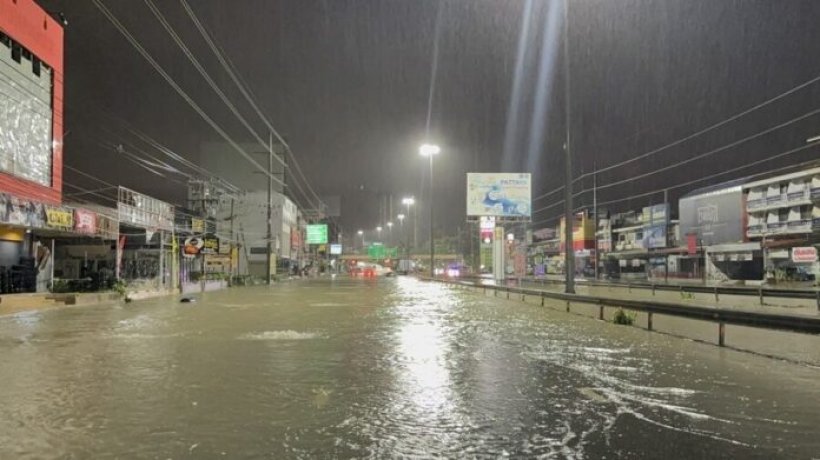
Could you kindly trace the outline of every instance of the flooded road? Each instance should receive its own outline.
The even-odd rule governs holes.
[[[705,458],[811,458],[820,452],[820,370],[541,308],[405,278],[295,282],[270,287],[242,288],[208,294],[188,305],[169,298],[117,306],[72,308],[0,317],[0,458],[289,458],[408,457]]]

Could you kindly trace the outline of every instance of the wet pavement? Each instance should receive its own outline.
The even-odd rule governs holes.
[[[293,458],[406,457],[707,458],[811,458],[820,452],[820,369],[785,362],[577,316],[409,278],[361,280],[339,278],[208,293],[190,305],[168,298],[114,306],[77,307],[0,317],[0,458]]]

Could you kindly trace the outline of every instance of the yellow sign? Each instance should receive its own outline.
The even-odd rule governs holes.
[[[232,247],[231,250],[231,268],[234,269],[238,268],[239,255],[239,251],[237,247]]]
[[[194,233],[204,233],[204,220],[195,218],[192,218],[191,223],[191,231]]]
[[[46,208],[47,220],[47,226],[55,228],[63,228],[70,229],[74,227],[73,212],[55,208]]]

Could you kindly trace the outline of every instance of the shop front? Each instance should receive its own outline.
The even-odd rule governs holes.
[[[95,292],[113,289],[115,281],[115,244],[117,237],[117,228],[116,221],[112,216],[116,214],[116,210],[110,209],[104,214],[99,214],[95,211],[79,207],[72,209],[47,209],[47,235],[53,237],[54,259],[54,279],[52,285],[52,292]]]
[[[0,293],[16,293],[46,291],[51,280],[52,254],[51,240],[35,236],[33,231],[46,228],[46,206],[41,203],[0,192]]]
[[[175,289],[176,283],[175,263],[171,263],[175,256],[174,231],[174,210],[172,205],[120,186],[118,193],[118,208],[119,234],[116,244],[116,256],[115,269],[116,277],[126,282],[132,291],[150,291]]]

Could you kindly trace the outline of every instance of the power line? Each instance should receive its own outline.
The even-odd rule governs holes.
[[[222,101],[259,143],[262,147],[271,148],[258,134],[216,83],[176,32],[172,25],[168,22],[164,16],[156,7],[152,0],[144,0],[145,3],[166,31],[170,36],[203,78]],[[284,166],[284,161],[277,157],[275,158]]]
[[[290,155],[294,167],[308,189],[319,204],[322,204],[322,201],[312,188],[304,175],[298,162],[289,145],[273,126],[269,119],[262,111],[257,104],[248,85],[242,80],[240,75],[235,70],[231,62],[218,47],[205,27],[196,15],[186,0],[180,0],[180,2],[202,37],[227,73],[246,100],[270,131],[284,148],[286,153]],[[312,206],[316,206],[302,190],[304,196]]]
[[[94,4],[115,27],[139,53],[165,80],[200,116],[242,156],[259,170],[281,185],[283,182],[274,176],[264,168],[246,152],[208,115],[202,109],[176,82],[141,45],[121,22],[102,4],[100,0],[92,0]]]
[[[634,162],[681,144],[730,123],[751,113],[799,91],[820,81],[820,76],[817,76],[790,89],[721,121],[704,128],[684,137],[658,148],[638,156],[579,176],[574,181],[578,181],[597,173],[605,172]]]
[[[706,157],[760,137],[784,127],[818,114],[820,114],[820,109],[816,109],[802,115],[775,126],[714,149],[661,168],[626,179],[596,187],[600,190],[610,188],[618,185],[647,177]],[[590,191],[592,189],[586,189],[573,195],[575,197],[583,193]]]
[[[640,155],[587,173],[583,173],[573,180],[573,184],[586,178],[599,173],[605,172],[630,164],[679,145],[737,120],[753,112],[769,105],[810,86],[820,81],[820,76],[816,76],[777,95],[727,118],[667,144]],[[536,197],[534,201],[542,199],[563,189],[563,186],[556,189]],[[588,189],[581,193],[589,191]]]
[[[685,187],[721,176],[733,173],[800,152],[811,148],[820,146],[820,142],[815,142],[781,152],[753,162],[747,163],[731,169],[722,171],[695,179],[670,186],[617,199],[599,202],[599,206],[607,205],[637,198],[642,198],[662,193],[669,190]],[[746,179],[769,175],[781,171],[817,163],[817,160],[812,160],[795,165],[790,165],[747,176]],[[562,216],[558,215],[533,223],[533,225],[538,225]],[[550,207],[563,204],[563,199],[549,206]],[[580,206],[573,211],[577,212],[586,206]]]
[[[754,139],[764,136],[782,128],[811,117],[820,114],[820,109],[815,109],[787,121],[745,137],[700,154],[693,156],[672,164],[644,173],[624,179],[592,188],[586,188],[573,194],[573,198],[577,197],[590,192],[596,189],[600,191],[629,182],[631,182],[693,162],[734,147]],[[562,200],[538,209],[535,213],[551,208],[565,201]]]

